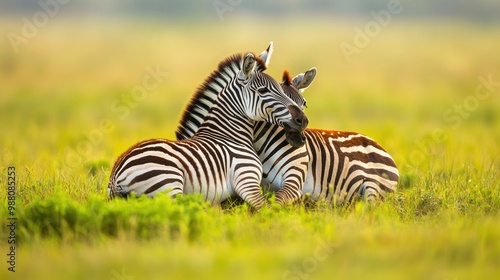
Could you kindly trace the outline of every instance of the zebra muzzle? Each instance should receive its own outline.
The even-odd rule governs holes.
[[[288,108],[291,114],[291,119],[289,122],[285,122],[283,126],[286,134],[286,139],[289,144],[294,147],[300,147],[304,145],[306,141],[306,138],[303,132],[306,128],[308,124],[308,118],[304,113],[299,107],[291,104]]]
[[[291,128],[295,129],[301,132],[305,130],[308,124],[308,119],[302,109],[295,105],[289,105],[288,108],[290,112],[291,116],[291,120],[289,124]]]
[[[285,123],[284,127],[286,139],[289,144],[293,147],[298,148],[303,146],[306,142],[306,138],[303,132],[297,130],[292,128],[286,124]]]

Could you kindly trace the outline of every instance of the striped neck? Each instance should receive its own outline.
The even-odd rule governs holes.
[[[253,127],[255,122],[247,117],[244,113],[243,102],[239,102],[239,99],[231,96],[230,95],[235,93],[224,91],[219,94],[217,99],[204,119],[203,123],[199,127],[193,136],[201,135],[210,139],[227,139],[234,143],[238,143],[239,145],[252,146],[253,138]]]
[[[176,137],[178,140],[190,138],[196,133],[209,113],[212,107],[216,102],[220,93],[227,88],[229,84],[237,75],[241,68],[241,65],[244,58],[244,54],[236,54],[228,57],[219,63],[218,68],[210,74],[210,75],[197,90],[186,107],[185,108],[180,120],[176,133]],[[257,58],[256,71],[263,72],[266,68],[265,64],[261,59]]]

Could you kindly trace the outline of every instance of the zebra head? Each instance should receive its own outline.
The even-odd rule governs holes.
[[[311,84],[314,79],[316,75],[316,68],[314,67],[303,73],[299,74],[292,79],[288,71],[284,70],[282,82],[280,84],[285,94],[291,99],[302,109],[307,108],[307,103],[305,99],[301,93]],[[296,143],[301,142],[305,143],[306,138],[302,131],[291,129],[286,130],[286,137],[287,141],[293,146],[291,143]]]
[[[313,81],[316,75],[317,71],[315,67],[312,68],[303,73],[299,74],[292,79],[288,71],[286,69],[283,74],[283,78],[281,84],[283,90],[285,94],[293,100],[297,105],[303,109],[307,107],[305,99],[301,94],[307,88],[308,88]],[[266,68],[269,66],[270,60],[274,49],[272,41],[269,45],[259,56]]]
[[[260,71],[255,71],[256,59],[252,53],[247,53],[241,63],[240,71],[237,76],[237,81],[241,84],[242,88],[245,110],[245,114],[251,119],[257,121],[265,121],[283,127],[287,135],[293,135],[300,134],[302,137],[286,137],[289,144],[295,147],[299,147],[305,145],[305,138],[302,133],[306,128],[308,124],[308,120],[302,109],[288,96],[284,93],[282,88],[278,82],[270,76]]]

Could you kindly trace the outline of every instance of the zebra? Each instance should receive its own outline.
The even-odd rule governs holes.
[[[324,200],[335,205],[354,201],[356,197],[362,197],[371,203],[384,198],[387,192],[395,192],[399,178],[399,172],[393,159],[380,145],[367,136],[354,132],[307,128],[303,134],[292,130],[286,131],[269,123],[257,122],[254,126],[254,147],[263,165],[263,178],[261,185],[268,190],[276,191],[276,201],[280,204],[292,203],[304,194],[314,201]],[[285,70],[281,84],[284,92],[301,107],[306,107],[306,102],[301,94],[312,82],[316,74],[316,67],[298,75],[292,79],[289,73]],[[288,146],[286,140],[305,137],[306,145],[301,147]],[[182,124],[176,135],[178,139],[185,139],[191,136]],[[268,66],[272,50],[272,46],[262,53],[261,57]],[[193,104],[198,115],[202,115],[211,104],[203,103],[204,109]],[[190,123],[189,131],[196,131],[195,123]]]
[[[113,167],[108,187],[108,191],[111,198],[116,196],[125,197],[132,193],[153,197],[162,191],[173,197],[182,194],[201,193],[206,200],[215,205],[236,194],[256,209],[270,205],[262,193],[259,185],[262,174],[262,165],[252,146],[253,125],[255,121],[268,121],[287,130],[302,131],[307,127],[308,119],[301,109],[288,97],[283,92],[278,82],[263,72],[267,68],[263,61],[252,53],[245,54],[237,54],[226,58],[198,89],[199,97],[195,95],[187,106],[188,110],[195,104],[200,107],[210,96],[211,85],[216,85],[218,92],[212,96],[211,105],[201,125],[190,139],[173,141],[162,139],[153,139],[140,142],[130,148],[117,159]]]

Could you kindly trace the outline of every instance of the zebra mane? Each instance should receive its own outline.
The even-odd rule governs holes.
[[[216,101],[219,94],[233,78],[237,76],[241,68],[241,64],[244,58],[244,54],[240,53],[228,57],[221,61],[218,66],[202,84],[198,88],[184,109],[176,133],[176,137],[178,140],[190,138],[194,135],[203,122],[205,117],[207,116],[211,108]],[[264,61],[254,54],[256,61],[255,71],[262,72],[267,68]]]
[[[282,83],[285,85],[290,86],[292,83],[292,78],[288,70],[284,70],[282,79]]]

